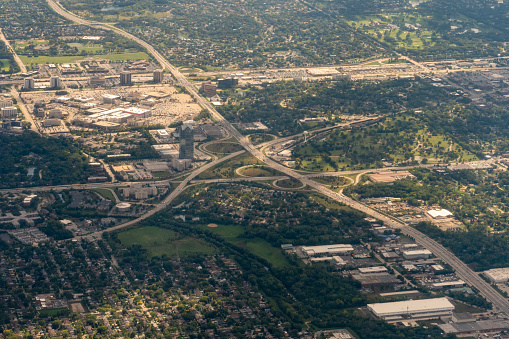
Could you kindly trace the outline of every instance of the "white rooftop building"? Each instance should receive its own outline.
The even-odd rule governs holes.
[[[451,315],[455,307],[447,298],[437,298],[431,299],[413,300],[394,302],[370,304],[367,305],[368,309],[375,315],[378,317],[388,319],[386,320],[401,318],[402,316],[415,317],[437,317],[447,315]]]
[[[508,282],[509,280],[509,268],[498,268],[494,269],[491,269],[483,272],[484,275],[493,282],[496,283],[501,283]]]
[[[368,267],[360,268],[357,270],[361,273],[379,273],[386,272],[388,271],[386,267],[382,266],[377,266],[373,267]]]
[[[452,217],[453,215],[450,211],[443,209],[439,209],[441,210],[431,210],[427,212],[429,216],[430,216],[434,219],[436,219]]]
[[[406,259],[411,259],[409,260],[418,259],[425,259],[429,258],[432,254],[432,252],[428,250],[424,249],[425,250],[413,250],[403,251],[403,257]]]
[[[323,254],[342,253],[346,253],[354,251],[354,249],[352,245],[346,244],[334,244],[332,245],[309,246],[304,246],[303,245],[302,250],[306,255],[310,257]]]

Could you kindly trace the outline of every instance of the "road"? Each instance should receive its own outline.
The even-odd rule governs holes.
[[[94,239],[92,238],[100,239],[103,233],[113,231],[124,228],[137,223],[150,217],[160,211],[164,209],[187,188],[191,181],[197,176],[201,173],[208,169],[213,167],[220,163],[230,159],[244,153],[244,151],[239,151],[217,160],[211,162],[195,170],[178,185],[161,203],[157,204],[154,208],[138,218],[122,224],[109,228],[105,230],[98,231],[87,235],[78,237],[79,238],[83,238]]]
[[[401,222],[396,221],[366,206],[343,195],[332,191],[302,174],[297,173],[267,157],[259,150],[244,136],[239,133],[225,118],[221,116],[209,102],[198,94],[195,89],[179,71],[172,65],[154,48],[146,42],[134,36],[115,27],[86,21],[61,8],[52,0],[47,0],[49,5],[58,13],[70,20],[86,25],[99,26],[113,31],[140,44],[165,68],[169,69],[175,78],[196,100],[200,104],[208,109],[219,124],[238,140],[241,145],[255,157],[269,166],[285,174],[298,180],[326,196],[383,221],[388,226],[401,229],[402,233],[409,235],[419,244],[429,249],[439,258],[453,267],[459,277],[480,291],[483,296],[493,304],[494,308],[509,315],[509,302],[494,289],[482,279],[478,275],[444,247],[426,236],[422,233]],[[191,180],[203,171],[215,165],[216,160],[195,171],[180,184],[164,201],[142,217],[121,225],[116,226],[108,231],[119,229],[136,223],[149,217],[163,209],[176,198]],[[242,153],[242,151],[232,154],[220,160],[224,160]],[[93,233],[99,238],[104,231]]]
[[[37,127],[33,119],[18,93],[18,92],[15,88],[15,86],[12,86],[10,92],[11,96],[16,100],[17,104],[17,105],[20,109],[24,117],[24,121],[30,122],[30,129],[35,132],[40,134],[40,132]]]
[[[4,41],[8,50],[10,51],[14,58],[14,59],[20,68],[20,69],[22,73],[26,73],[27,71],[26,67],[25,66],[6,38],[0,28],[0,40]]]

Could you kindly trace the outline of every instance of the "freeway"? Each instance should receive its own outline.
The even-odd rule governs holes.
[[[219,124],[238,140],[245,149],[262,162],[288,176],[296,179],[328,197],[383,221],[388,226],[401,229],[403,233],[409,235],[418,243],[429,249],[438,257],[455,269],[457,275],[469,284],[479,290],[484,297],[493,304],[494,308],[509,315],[509,302],[493,288],[483,280],[472,270],[443,246],[430,239],[422,233],[401,222],[395,220],[343,195],[332,191],[302,174],[296,172],[282,165],[267,157],[250,142],[246,137],[242,135],[222,116],[216,110],[208,101],[198,94],[193,85],[150,44],[122,30],[110,25],[104,25],[99,23],[86,21],[65,10],[52,0],[47,0],[48,4],[58,13],[70,20],[86,25],[98,26],[111,30],[140,44],[165,68],[169,69],[175,78],[196,100],[200,104],[208,109]],[[147,218],[163,209],[179,195],[193,178],[203,171],[215,165],[220,160],[216,160],[193,172],[161,203],[148,213],[139,218],[124,224],[113,227],[109,231],[129,226]],[[244,151],[240,151],[221,159],[230,158],[239,154]],[[104,231],[91,234],[99,238]]]
[[[5,44],[7,48],[11,53],[12,54],[14,59],[20,68],[21,72],[26,73],[27,71],[26,67],[25,66],[6,38],[4,34],[1,32],[1,28],[0,30],[0,40],[4,41]]]
[[[187,188],[191,186],[188,186],[195,177],[206,170],[211,168],[220,163],[230,159],[244,153],[244,151],[239,151],[229,155],[211,162],[195,170],[180,183],[162,202],[158,204],[152,209],[146,213],[136,219],[130,221],[104,230],[99,231],[86,235],[78,237],[76,238],[82,238],[82,237],[90,239],[96,238],[97,239],[101,238],[102,234],[106,232],[109,232],[124,228],[135,224],[152,216],[158,212],[164,209]]]

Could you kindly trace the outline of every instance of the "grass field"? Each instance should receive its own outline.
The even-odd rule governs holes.
[[[69,310],[66,308],[57,308],[55,309],[45,309],[39,310],[39,313],[40,317],[52,317],[61,314],[61,312],[66,312]]]
[[[280,249],[274,247],[266,241],[262,239],[254,239],[247,241],[242,244],[253,253],[265,259],[269,262],[276,267],[280,268],[290,265],[287,259]]]
[[[371,168],[379,167],[384,159],[395,163],[415,160],[419,161],[425,158],[431,163],[437,160],[446,159],[450,161],[468,161],[477,159],[474,154],[464,149],[447,135],[432,133],[421,118],[405,115],[394,117],[386,118],[382,124],[371,126],[361,130],[355,130],[344,132],[332,132],[322,140],[310,143],[295,152],[297,157],[301,159],[300,168],[313,171],[328,171]]]
[[[356,20],[350,21],[350,25],[358,28],[375,38],[381,41],[385,41],[386,34],[390,37],[390,43],[398,48],[413,49],[422,49],[425,45],[432,46],[437,43],[432,39],[433,31],[425,28],[426,22],[425,18],[418,14],[408,13],[393,13],[391,14],[382,14],[374,16],[362,17],[358,17]],[[398,27],[391,26],[394,25]]]
[[[236,143],[216,143],[206,146],[206,150],[207,150],[213,153],[219,153],[223,154],[234,153],[243,149],[243,148],[240,144]]]
[[[103,46],[99,44],[95,44],[89,43],[85,44],[79,43],[70,43],[68,44],[72,47],[76,47],[80,52],[83,50],[87,51],[88,52],[96,52],[104,50]]]
[[[10,60],[8,59],[0,59],[0,70],[4,71],[8,71],[10,67]]]
[[[224,163],[218,165],[205,171],[198,175],[196,179],[214,179],[229,178],[240,177],[235,173],[235,169],[241,167],[249,165],[259,165],[263,164],[250,154],[244,153],[229,160]]]
[[[249,167],[239,170],[239,173],[245,176],[252,177],[278,176],[283,175],[285,175],[284,174],[278,171],[265,166],[258,166],[254,167]]]
[[[244,232],[244,227],[240,225],[219,225],[216,227],[212,228],[205,225],[200,225],[199,228],[210,232],[219,235],[227,241],[247,249],[254,254],[265,259],[276,267],[284,267],[289,264],[285,256],[280,249],[273,246],[263,239],[252,239],[246,240],[241,238]]]
[[[275,137],[274,135],[268,134],[253,134],[248,136],[249,140],[255,145],[256,145],[269,141],[273,140]]]
[[[75,62],[79,60],[83,60],[90,57],[82,56],[45,56],[31,57],[24,55],[18,55],[24,64],[54,64],[71,63]],[[95,59],[104,59],[114,61],[119,61],[140,60],[138,59],[148,60],[149,56],[144,52],[140,52],[136,53],[128,53],[114,54],[96,55],[91,57]]]
[[[278,187],[287,188],[302,188],[303,186],[302,182],[296,179],[292,178],[288,179],[279,180],[275,183]]]
[[[238,241],[238,239],[244,232],[244,228],[240,225],[219,225],[216,227],[209,227],[206,225],[200,225],[199,228],[213,233],[218,235],[227,240],[233,242]]]
[[[170,256],[185,256],[197,254],[213,254],[216,250],[203,240],[190,237],[179,238],[179,234],[170,230],[152,226],[140,227],[142,228],[133,229],[119,233],[117,238],[126,246],[139,245],[146,249],[149,257],[161,256],[165,255]]]
[[[96,192],[105,198],[111,200],[111,201],[115,201],[115,198],[112,192],[109,190],[108,189],[96,188],[97,189],[92,189],[90,190]]]

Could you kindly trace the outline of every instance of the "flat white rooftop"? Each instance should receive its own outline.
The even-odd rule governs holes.
[[[430,299],[412,300],[395,302],[368,304],[367,306],[369,310],[379,317],[395,316],[400,315],[410,315],[426,313],[439,313],[452,312],[455,307],[447,298],[436,298]]]
[[[454,216],[453,215],[450,211],[443,209],[439,209],[441,210],[431,210],[427,212],[432,218],[442,218]]]
[[[308,256],[313,256],[318,254],[333,253],[344,253],[349,252],[354,250],[352,246],[353,245],[345,244],[335,244],[331,245],[309,246],[303,246],[302,249]]]
[[[484,275],[494,282],[504,282],[509,281],[509,268],[497,268],[495,269],[491,269],[484,272]]]

